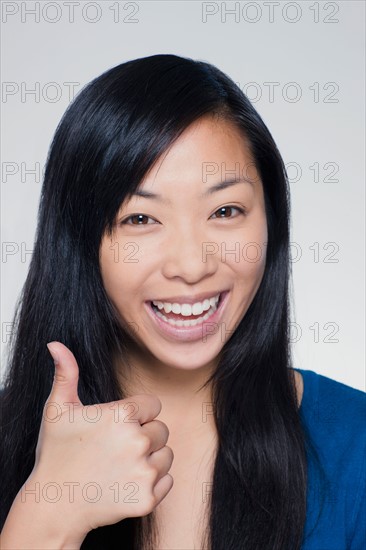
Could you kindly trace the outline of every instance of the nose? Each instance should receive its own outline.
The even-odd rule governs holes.
[[[181,230],[177,229],[166,244],[166,249],[162,251],[163,265],[162,272],[167,279],[179,277],[192,284],[197,282],[206,277],[213,275],[217,270],[219,263],[219,259],[217,251],[217,244],[210,241],[198,233],[188,229],[186,224]]]

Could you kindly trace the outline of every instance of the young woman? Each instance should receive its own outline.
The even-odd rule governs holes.
[[[289,191],[285,167],[269,130],[244,94],[230,78],[208,63],[171,55],[156,55],[126,62],[102,74],[83,89],[68,108],[56,132],[48,158],[41,198],[35,247],[17,315],[8,372],[2,400],[2,548],[158,549],[267,550],[362,550],[365,542],[365,434],[366,394],[314,372],[292,368],[289,344]]]

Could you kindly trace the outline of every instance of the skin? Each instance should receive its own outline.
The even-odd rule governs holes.
[[[209,426],[213,428],[212,413],[204,424],[201,419],[203,403],[210,401],[210,388],[196,392],[215,367],[224,344],[230,337],[250,306],[262,279],[265,267],[267,232],[263,188],[247,143],[234,125],[221,119],[205,116],[191,125],[152,168],[141,183],[139,189],[159,194],[166,203],[149,198],[135,196],[123,204],[117,216],[113,237],[103,236],[100,249],[100,264],[103,282],[108,295],[122,318],[138,329],[134,332],[135,344],[129,349],[129,366],[116,359],[117,368],[129,395],[140,393],[156,393],[163,404],[159,418],[169,426],[171,435],[169,441],[179,446],[186,435],[190,440],[199,439]],[[202,292],[212,291],[212,295],[221,290],[230,290],[226,308],[220,322],[220,330],[195,341],[183,341],[162,335],[156,328],[146,310],[145,301],[174,296],[194,296]],[[206,189],[223,180],[235,177],[235,168],[252,182],[240,182],[205,197],[201,196]],[[206,242],[217,243],[216,252],[206,256],[207,261],[203,261],[203,247]],[[257,243],[260,254],[257,261],[246,261],[255,257],[255,250],[242,248],[245,242]],[[240,243],[240,258],[225,251],[235,251],[235,243]],[[208,163],[213,163],[208,168],[215,172],[202,177]],[[224,206],[234,206],[225,211],[225,217],[217,211]],[[116,241],[119,248],[119,256],[116,262]],[[143,220],[138,221],[137,214],[144,214]],[[246,209],[245,215],[235,208]]]

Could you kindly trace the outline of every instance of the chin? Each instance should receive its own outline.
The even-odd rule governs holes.
[[[201,369],[214,362],[221,350],[221,348],[215,353],[211,345],[210,353],[205,352],[199,353],[192,348],[191,353],[188,349],[183,352],[174,351],[170,354],[154,354],[155,360],[171,368],[183,371],[192,371]]]

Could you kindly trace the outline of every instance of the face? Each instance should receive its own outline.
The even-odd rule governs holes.
[[[191,125],[153,167],[140,184],[138,193],[122,205],[117,217],[113,236],[103,236],[100,250],[100,265],[103,282],[107,293],[122,319],[132,330],[140,358],[148,364],[157,362],[177,369],[192,370],[214,364],[225,343],[232,335],[252,302],[263,276],[266,256],[267,228],[262,184],[245,140],[235,127],[228,122],[205,116]]]

